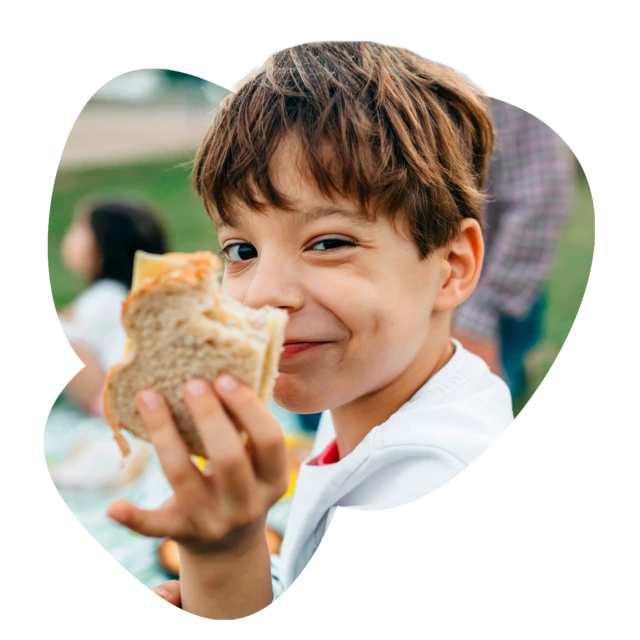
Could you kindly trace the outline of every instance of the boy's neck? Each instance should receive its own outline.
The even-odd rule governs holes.
[[[359,398],[348,404],[331,411],[332,421],[335,429],[339,455],[342,458],[352,452],[373,428],[385,422],[404,404],[432,377],[447,364],[453,355],[455,348],[447,331],[438,341],[430,340],[407,368],[389,384],[375,392]]]

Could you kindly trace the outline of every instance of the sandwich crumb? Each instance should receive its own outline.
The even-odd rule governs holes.
[[[129,444],[122,434],[120,427],[111,425],[112,427],[114,438],[122,454],[123,458],[122,467],[124,467],[124,458],[131,454],[131,450]]]

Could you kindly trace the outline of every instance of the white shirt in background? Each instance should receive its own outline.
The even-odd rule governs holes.
[[[93,352],[98,358],[105,371],[118,362],[124,353],[125,333],[121,323],[121,317],[122,305],[128,293],[128,288],[123,284],[117,281],[108,279],[102,279],[93,284],[80,295],[71,305],[71,319],[60,318],[61,325],[69,342],[81,345]]]

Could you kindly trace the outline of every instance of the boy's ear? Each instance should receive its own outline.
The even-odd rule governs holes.
[[[481,227],[477,221],[467,217],[462,222],[456,239],[447,247],[443,249],[443,281],[434,306],[435,311],[450,311],[456,308],[471,296],[477,284],[481,271],[484,255],[484,244]]]

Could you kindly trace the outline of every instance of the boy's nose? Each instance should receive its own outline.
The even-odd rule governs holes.
[[[304,293],[300,282],[298,270],[293,262],[289,264],[283,264],[282,261],[265,256],[258,259],[252,270],[250,283],[246,293],[244,303],[250,307],[257,308],[267,305],[277,308],[281,308],[291,312],[303,307]]]

